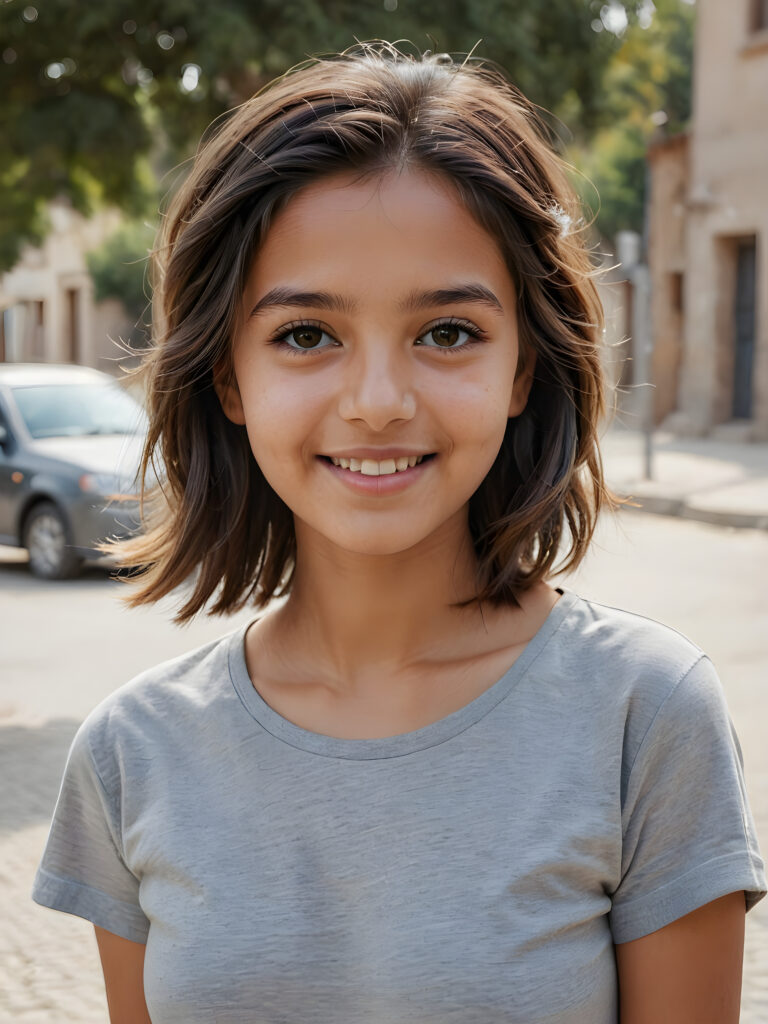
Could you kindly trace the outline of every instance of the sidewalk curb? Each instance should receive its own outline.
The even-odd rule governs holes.
[[[741,529],[749,529],[768,530],[768,513],[754,513],[714,509],[700,508],[687,504],[686,499],[659,495],[645,495],[641,493],[629,491],[625,488],[613,488],[614,492],[617,496],[637,502],[641,507],[637,508],[630,505],[622,506],[633,512],[640,512],[665,516],[671,516],[714,525],[735,527]]]

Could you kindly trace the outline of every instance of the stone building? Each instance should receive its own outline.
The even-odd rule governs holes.
[[[27,247],[12,270],[0,277],[0,361],[19,362],[71,362],[91,365],[107,371],[114,370],[121,352],[112,339],[130,336],[131,327],[122,304],[114,300],[97,303],[94,298],[92,281],[86,265],[86,253],[97,247],[120,223],[119,215],[114,212],[102,212],[89,219],[83,218],[62,201],[52,203],[49,208],[50,231],[40,247]]]
[[[731,436],[749,440],[768,440],[768,97],[768,0],[697,0],[692,126],[686,135],[665,138],[650,146],[649,261],[652,285],[654,416],[656,424],[681,434]]]

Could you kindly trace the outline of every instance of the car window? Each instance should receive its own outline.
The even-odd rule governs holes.
[[[60,385],[38,385],[11,388],[19,411],[31,436],[36,439],[60,436],[72,436],[141,433],[145,428],[145,414],[141,406],[117,384],[64,384]]]
[[[8,421],[5,411],[3,407],[2,401],[0,398],[0,427],[4,428],[5,437],[9,439],[13,436],[12,435]]]

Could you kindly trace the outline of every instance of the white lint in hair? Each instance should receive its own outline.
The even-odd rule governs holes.
[[[559,204],[555,203],[549,210],[550,214],[560,227],[560,236],[564,237],[571,233],[573,225],[573,219]]]

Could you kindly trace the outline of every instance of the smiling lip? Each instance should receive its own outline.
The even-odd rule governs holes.
[[[408,448],[399,448],[392,446],[379,448],[366,448],[362,447],[348,448],[338,452],[322,453],[327,458],[343,458],[370,459],[381,461],[392,458],[418,456],[432,454],[422,449]]]
[[[398,493],[417,481],[435,460],[436,456],[425,460],[418,464],[403,471],[377,476],[369,476],[336,466],[331,462],[329,457],[318,456],[319,461],[341,481],[357,492],[377,496],[383,496]]]

